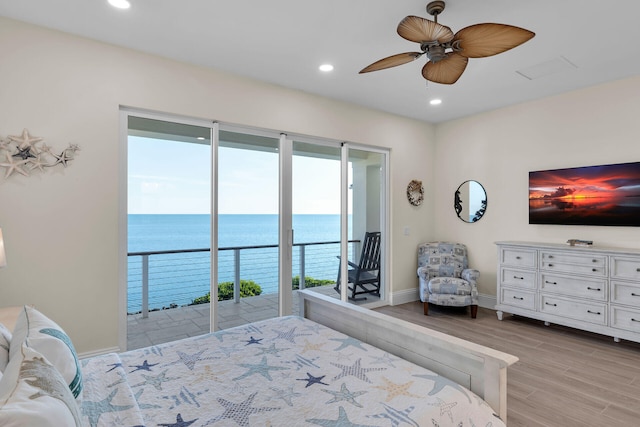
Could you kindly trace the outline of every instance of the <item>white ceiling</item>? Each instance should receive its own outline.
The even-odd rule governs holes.
[[[640,0],[449,0],[438,21],[455,32],[469,25],[485,22],[495,22],[519,26],[537,33],[533,39],[515,49],[489,58],[471,59],[465,72],[455,85],[426,84],[420,73],[425,59],[382,71],[359,75],[358,71],[368,64],[392,54],[419,50],[416,44],[401,38],[396,32],[397,23],[408,14],[427,17],[425,0],[132,0],[130,10],[116,10],[105,0],[0,0],[0,15],[182,61],[222,70],[268,82],[429,122],[435,123],[584,87],[640,74]],[[518,73],[517,69],[537,72],[541,69],[544,75],[531,81]],[[331,74],[320,73],[318,66],[327,61],[336,67]],[[443,103],[436,107],[428,105],[431,98],[441,98]],[[566,65],[557,69],[549,65]]]

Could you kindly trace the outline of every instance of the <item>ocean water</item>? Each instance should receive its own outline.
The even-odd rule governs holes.
[[[149,255],[149,309],[188,304],[195,298],[204,295],[209,291],[210,271],[210,215],[128,215],[128,253],[201,249],[205,251],[160,255]],[[254,281],[261,286],[263,294],[278,291],[278,215],[219,215],[218,237],[219,257],[218,282],[233,281],[235,276],[236,262],[239,261],[241,279]],[[294,247],[292,276],[300,275],[303,266],[305,277],[336,280],[338,266],[339,244],[314,244]],[[292,220],[294,231],[294,244],[339,241],[339,215],[294,215]],[[128,313],[140,312],[142,305],[142,256],[129,256],[128,287]],[[230,249],[235,247],[243,247],[238,252]]]

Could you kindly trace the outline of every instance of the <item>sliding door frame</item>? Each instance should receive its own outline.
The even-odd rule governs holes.
[[[340,299],[345,303],[348,299],[348,252],[348,225],[349,203],[348,199],[349,183],[348,171],[349,161],[348,155],[349,149],[348,143],[342,141],[341,146],[341,159],[340,198],[340,249],[340,283],[344,285],[340,287]]]
[[[120,110],[119,147],[119,175],[118,184],[119,202],[118,229],[119,237],[118,276],[119,280],[118,313],[118,345],[121,351],[127,350],[127,332],[128,210],[128,120],[130,116],[210,128],[211,136],[210,181],[211,189],[211,215],[210,295],[215,296],[218,291],[218,187],[219,183],[218,164],[219,135],[221,130],[235,132],[242,132],[274,138],[279,138],[279,194],[279,307],[278,312],[280,316],[291,314],[292,306],[292,293],[291,289],[293,252],[292,205],[292,175],[293,141],[297,141],[328,146],[340,147],[341,152],[340,179],[340,255],[343,260],[348,260],[348,185],[349,149],[369,151],[382,154],[384,158],[380,192],[381,207],[380,216],[382,236],[381,273],[383,289],[383,296],[379,303],[367,304],[367,306],[384,305],[389,299],[390,256],[389,251],[390,222],[389,189],[389,163],[390,150],[381,148],[298,134],[288,134],[247,126],[236,125],[121,106]],[[210,307],[210,331],[218,330],[218,299],[212,296]],[[347,267],[341,270],[341,283],[347,283]],[[342,286],[341,291],[341,300],[347,301],[347,286]]]
[[[281,316],[292,314],[292,291],[291,287],[292,279],[293,249],[294,232],[292,224],[292,171],[293,141],[286,136],[283,132],[280,136],[279,164],[280,168],[279,173],[279,287],[279,310],[278,314]]]
[[[217,123],[212,121],[128,107],[120,105],[119,114],[119,146],[118,213],[118,327],[118,346],[121,352],[127,350],[127,332],[128,255],[128,145],[129,117],[136,117],[202,127],[211,129],[211,166],[217,165],[217,149],[214,149],[214,143],[217,139],[218,132],[213,130],[217,128]],[[213,290],[214,266],[213,250],[214,244],[217,249],[217,227],[214,233],[213,223],[210,236],[212,251],[211,278],[210,287],[211,295],[217,295],[217,280],[215,284],[215,294]],[[210,168],[210,181],[217,184],[217,171]],[[211,207],[217,209],[217,203],[214,199],[215,187],[211,187]],[[212,323],[210,321],[210,330],[215,330]],[[211,306],[217,305],[217,300]],[[210,215],[214,218],[213,210]],[[215,320],[211,314],[211,321]],[[217,271],[214,276],[217,278]]]
[[[383,158],[380,185],[380,204],[381,258],[380,274],[381,278],[381,297],[379,301],[362,305],[371,308],[386,305],[390,299],[389,291],[390,269],[390,252],[389,248],[390,238],[390,202],[389,187],[390,179],[389,175],[390,155],[389,149],[348,142],[342,142],[341,182],[341,259],[347,259],[348,251],[348,174],[349,150],[357,150],[380,154]],[[347,283],[347,268],[342,268],[340,277],[341,283]],[[347,286],[341,286],[341,301],[347,301]]]
[[[210,227],[211,233],[210,240],[211,244],[210,257],[210,308],[209,312],[210,320],[210,332],[218,330],[218,318],[217,314],[218,310],[218,249],[219,245],[218,238],[218,180],[219,176],[218,171],[218,162],[219,134],[220,126],[218,122],[214,122],[211,128],[211,139],[212,144],[211,151],[211,204]]]

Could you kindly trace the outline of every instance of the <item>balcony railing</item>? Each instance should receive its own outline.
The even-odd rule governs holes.
[[[191,304],[195,298],[205,295],[210,289],[210,247],[201,249],[191,249],[139,252],[128,252],[128,314],[141,313],[143,317],[147,317],[150,310],[174,307]],[[252,280],[261,286],[263,294],[278,292],[278,245],[224,247],[218,249],[218,282],[234,282],[234,302],[240,302],[240,280]],[[294,244],[293,261],[294,274],[300,277],[299,288],[304,290],[306,277],[322,280],[336,280],[338,269],[339,241]],[[349,240],[349,259],[352,259],[360,240]]]

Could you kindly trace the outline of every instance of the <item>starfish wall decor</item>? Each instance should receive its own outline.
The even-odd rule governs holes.
[[[70,161],[74,159],[75,153],[80,150],[78,144],[71,144],[66,148],[60,151],[55,151],[44,143],[39,146],[36,145],[44,140],[43,138],[31,136],[25,127],[21,135],[10,135],[6,138],[0,138],[0,166],[5,168],[4,178],[6,179],[15,173],[27,176],[37,168],[41,173],[45,171],[44,167],[51,167],[61,164],[66,168]]]

